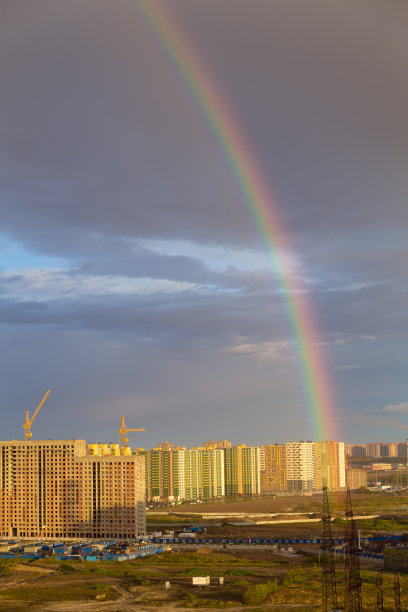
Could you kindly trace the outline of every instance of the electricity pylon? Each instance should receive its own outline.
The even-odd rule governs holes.
[[[346,511],[345,515],[346,519],[345,540],[345,608],[346,612],[362,612],[361,578],[359,560],[359,551],[357,541],[357,531],[352,509],[350,489],[347,489]]]
[[[331,526],[331,519],[327,487],[323,486],[322,523],[323,541],[321,548],[323,553],[322,558],[322,612],[328,612],[331,610],[337,610],[337,593],[335,573],[335,563],[333,547],[333,542]]]
[[[384,612],[383,590],[382,576],[381,572],[377,572],[376,584],[377,596],[377,603],[376,612]]]

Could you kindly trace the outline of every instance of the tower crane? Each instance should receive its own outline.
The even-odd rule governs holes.
[[[41,401],[33,415],[30,420],[28,410],[26,410],[26,416],[25,421],[23,426],[25,430],[25,441],[29,441],[32,436],[31,429],[32,424],[34,421],[40,409],[46,400],[50,392],[48,389]]]
[[[131,432],[146,431],[146,429],[144,428],[128,428],[125,423],[124,415],[122,413],[121,417],[121,421],[120,426],[118,432],[120,435],[120,447],[123,448],[125,447],[127,442],[128,442],[128,438],[126,437],[127,433],[127,432]]]

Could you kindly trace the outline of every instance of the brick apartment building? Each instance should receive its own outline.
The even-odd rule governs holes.
[[[0,442],[0,535],[11,537],[67,537],[132,539],[145,532],[144,458],[135,456],[87,456],[86,440],[14,441]]]

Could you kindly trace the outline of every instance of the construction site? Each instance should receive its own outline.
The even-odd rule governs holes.
[[[148,519],[148,531],[133,542],[109,540],[56,541],[44,539],[32,541],[3,538],[0,549],[0,608],[25,610],[27,603],[42,610],[68,611],[73,610],[151,610],[159,607],[166,610],[198,608],[249,609],[370,611],[374,610],[403,610],[408,590],[408,579],[405,575],[408,537],[401,534],[367,536],[362,535],[354,517],[351,494],[347,493],[342,525],[332,522],[328,491],[323,491],[321,511],[312,523],[301,521],[291,525],[290,517],[277,525],[246,523],[227,517],[221,522],[187,514],[178,516],[178,528],[153,528]]]
[[[31,426],[48,396],[48,390],[31,418],[26,411],[23,441],[0,442],[1,515],[0,519],[0,609],[27,609],[37,605],[40,610],[102,610],[209,608],[240,609],[244,606],[261,609],[284,609],[360,612],[364,610],[403,610],[408,590],[408,525],[405,533],[406,501],[404,496],[390,498],[357,494],[352,498],[351,492],[330,492],[325,485],[319,496],[285,498],[225,504],[183,507],[149,511],[146,518],[144,458],[130,451],[127,433],[144,429],[127,427],[123,414],[119,429],[120,443],[106,454],[82,440],[32,440]],[[400,502],[401,513],[370,514],[366,511],[376,506],[381,498],[381,504]],[[390,530],[375,529],[390,524]],[[262,512],[249,511],[262,507]],[[353,512],[353,502],[359,513]]]

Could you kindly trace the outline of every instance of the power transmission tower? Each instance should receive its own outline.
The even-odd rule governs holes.
[[[321,548],[323,553],[322,558],[322,612],[329,612],[329,610],[337,610],[337,593],[335,573],[335,563],[333,547],[333,542],[331,526],[331,519],[327,488],[325,485],[323,488],[322,523],[323,541]]]
[[[394,593],[395,611],[397,612],[401,612],[401,596],[400,585],[399,574],[396,566],[394,572]]]
[[[383,590],[382,576],[381,572],[377,572],[376,584],[377,594],[377,603],[376,612],[384,612]]]
[[[345,608],[346,612],[362,612],[361,578],[360,574],[359,555],[357,540],[357,531],[352,509],[350,489],[347,489],[346,511],[345,515],[346,519],[345,540]]]

